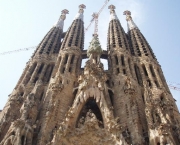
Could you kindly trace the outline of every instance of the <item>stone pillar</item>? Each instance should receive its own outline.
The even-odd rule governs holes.
[[[65,57],[64,53],[61,57],[62,57],[61,60],[59,67],[59,69],[58,69],[60,72],[61,74],[64,67]]]
[[[33,83],[33,81],[34,81],[36,76],[37,76],[38,71],[41,65],[40,63],[38,64],[37,65],[31,77],[30,82]]]
[[[126,72],[127,72],[127,76],[131,76],[130,66],[129,65],[128,61],[127,56],[125,57],[124,55],[124,60]]]
[[[152,87],[156,87],[155,82],[154,84],[154,79],[152,75],[150,69],[148,64],[148,66],[146,65],[145,64],[147,72],[150,80],[151,80]]]
[[[65,68],[65,71],[69,72],[70,65],[72,57],[72,54],[70,54],[69,53],[68,58]]]
[[[120,54],[117,54],[118,61],[119,73],[123,73],[122,69],[123,69],[122,65],[121,56]]]
[[[137,80],[135,72],[134,65],[132,61],[130,61],[130,65],[132,73],[133,78],[136,80]]]
[[[111,54],[112,64],[113,73],[116,74],[117,70],[116,69],[116,64],[115,57],[116,56],[112,55]]]
[[[28,82],[31,76],[31,75],[35,69],[37,65],[36,66],[34,62],[29,68],[29,69],[26,73],[24,77],[22,82],[24,82],[22,83],[26,85]],[[35,66],[34,67],[34,65],[35,65]]]
[[[156,68],[153,66],[154,72],[157,80],[161,88],[163,87],[163,84],[158,73]]]
[[[73,64],[72,65],[72,73],[75,73],[77,65],[78,65],[78,57],[80,56],[75,55]]]
[[[41,73],[39,77],[39,80],[42,80],[43,78],[48,65],[49,64],[45,64]]]

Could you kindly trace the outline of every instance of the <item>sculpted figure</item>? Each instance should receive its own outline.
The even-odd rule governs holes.
[[[97,119],[95,115],[90,108],[86,115],[86,122],[89,121],[94,122],[92,121],[97,121]]]
[[[156,111],[155,109],[153,112],[153,119],[156,126],[158,126],[161,122],[160,116],[159,115]]]
[[[7,133],[6,135],[0,144],[1,145],[28,145],[26,144],[30,145],[32,141],[32,139],[33,129],[27,124],[22,120],[20,120],[20,119],[16,121],[11,124],[10,128]]]
[[[29,118],[34,120],[35,119],[34,116],[35,118],[34,114],[36,114],[37,110],[37,106],[34,96],[34,94],[32,93],[28,95],[27,98],[22,106],[20,110],[21,115],[21,119],[23,120],[27,120],[25,119]]]
[[[84,124],[85,120],[86,119],[82,116],[79,121],[78,124],[78,128],[81,128]]]
[[[62,83],[62,78],[60,76],[56,76],[58,77],[55,77],[54,83],[53,81],[50,85],[51,90],[55,92],[62,91],[62,90],[64,87],[64,85]]]
[[[93,39],[90,43],[90,45],[87,51],[87,54],[89,58],[89,60],[95,64],[99,64],[100,62],[100,56],[102,52],[102,50],[101,46],[99,42],[98,35],[94,35]]]
[[[135,89],[134,86],[133,86],[131,81],[129,77],[128,76],[124,85],[124,92],[129,94],[132,95],[135,93]]]

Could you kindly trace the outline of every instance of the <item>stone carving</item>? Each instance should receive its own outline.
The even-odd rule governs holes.
[[[105,84],[107,77],[105,73],[104,72],[103,65],[100,61],[100,56],[102,52],[102,50],[98,39],[95,35],[92,41],[88,50],[88,53],[89,59],[86,63],[84,70],[84,74],[79,76],[78,83],[79,81],[79,86],[73,90],[79,89],[75,100],[75,106],[78,106],[79,103],[81,103],[85,102],[88,98],[93,97],[95,98],[97,103],[102,101],[101,100],[103,97],[104,99],[104,93],[103,91],[108,88],[107,87]]]
[[[98,125],[98,123],[97,119],[94,114],[91,110],[89,110],[86,115],[86,118],[83,117],[79,119],[78,128],[66,128],[64,123],[62,123],[62,124],[54,137],[54,139],[48,144],[52,145],[56,145],[54,144],[59,141],[60,145],[70,145],[68,144],[85,145],[90,144],[97,145],[108,145],[112,144],[123,145],[127,145],[126,141],[124,139],[119,131],[118,131],[119,129],[116,130],[116,132],[113,132],[115,136],[112,135],[112,132],[110,132],[104,128],[100,128]]]
[[[99,64],[100,62],[100,56],[102,53],[102,51],[101,46],[99,42],[98,37],[99,36],[95,35],[90,43],[89,49],[87,50],[87,54],[90,60],[91,61],[95,64]]]
[[[34,122],[36,118],[37,110],[37,102],[34,97],[34,95],[35,94],[31,93],[27,96],[27,98],[24,103],[20,109],[21,119],[24,120],[30,119],[30,120]]]
[[[168,124],[160,124],[159,128],[158,129],[159,135],[161,136],[160,139],[160,144],[164,145],[163,144],[175,145],[175,143],[174,143],[172,138],[170,134],[169,134],[171,131],[170,125]]]
[[[129,77],[127,77],[127,78],[124,85],[124,90],[125,94],[134,95],[135,95],[135,87],[132,83]]]
[[[84,124],[85,120],[86,119],[82,116],[79,121],[78,124],[78,128],[81,128]]]
[[[86,115],[85,121],[87,122],[91,121],[89,122],[97,121],[97,119],[95,115],[90,108]]]
[[[1,141],[0,145],[32,145],[32,140],[33,130],[31,126],[27,123],[24,121],[20,119],[17,120],[11,124],[11,125],[6,135],[2,141]]]
[[[55,93],[60,92],[61,92],[64,86],[62,83],[62,78],[60,76],[56,76],[54,79],[54,80],[50,85],[51,90]]]
[[[20,90],[18,90],[16,91],[10,95],[9,101],[10,107],[13,103],[17,102],[15,103],[20,104],[23,102],[23,98],[20,93]]]
[[[131,144],[132,142],[131,135],[127,127],[125,127],[123,132],[122,133],[123,136],[128,144]]]

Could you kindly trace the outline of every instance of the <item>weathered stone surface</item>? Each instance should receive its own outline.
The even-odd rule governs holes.
[[[108,35],[108,51],[103,51],[99,42],[98,35],[94,35],[89,47],[87,51],[83,50],[84,46],[84,30],[83,13],[86,5],[79,5],[79,10],[72,24],[65,34],[62,29],[68,10],[63,10],[59,20],[55,26],[49,31],[37,48],[37,49],[28,63],[14,90],[9,96],[8,102],[0,113],[0,145],[180,145],[180,115],[174,100],[170,92],[164,77],[160,66],[153,53],[151,48],[143,35],[133,21],[129,11],[125,11],[126,19],[128,22],[128,34],[125,33],[115,12],[115,6],[111,5],[109,6],[111,18],[110,16]],[[105,71],[100,58],[108,59],[108,70]],[[89,57],[83,69],[81,69],[82,58]],[[61,42],[62,36],[64,41]]]

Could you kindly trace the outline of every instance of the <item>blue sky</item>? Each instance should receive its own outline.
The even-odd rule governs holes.
[[[12,1],[8,0],[0,0],[0,52],[10,51],[33,46],[37,46],[49,30],[58,19],[63,9],[68,9],[69,13],[65,21],[64,31],[66,31],[72,22],[74,17],[77,13],[79,4],[86,4],[86,9],[84,15],[84,22],[86,27],[89,23],[93,12],[97,12],[103,4],[105,0],[75,0],[77,1],[69,0],[53,0],[49,1],[39,0],[37,1],[33,0],[29,1],[25,0],[16,0]],[[125,18],[123,14],[123,10],[129,10],[132,12],[132,16],[135,22],[150,44],[162,68],[167,81],[180,83],[180,75],[179,77],[180,69],[180,36],[179,38],[180,30],[180,21],[179,17],[180,11],[179,7],[180,5],[180,0],[158,0],[110,0],[108,5],[112,4],[116,6],[116,12],[126,33],[127,29]],[[30,58],[34,50],[30,50],[28,51],[24,51],[7,55],[0,55],[0,95],[1,99],[0,104],[0,110],[4,107],[9,95],[12,91],[21,75],[26,63]],[[106,41],[109,18],[109,11],[106,5],[99,19],[99,35],[101,44],[104,50],[106,48]],[[93,24],[85,36],[85,50],[88,46],[93,32]],[[171,90],[173,96],[177,101],[178,106],[180,109],[180,92],[178,91]]]

